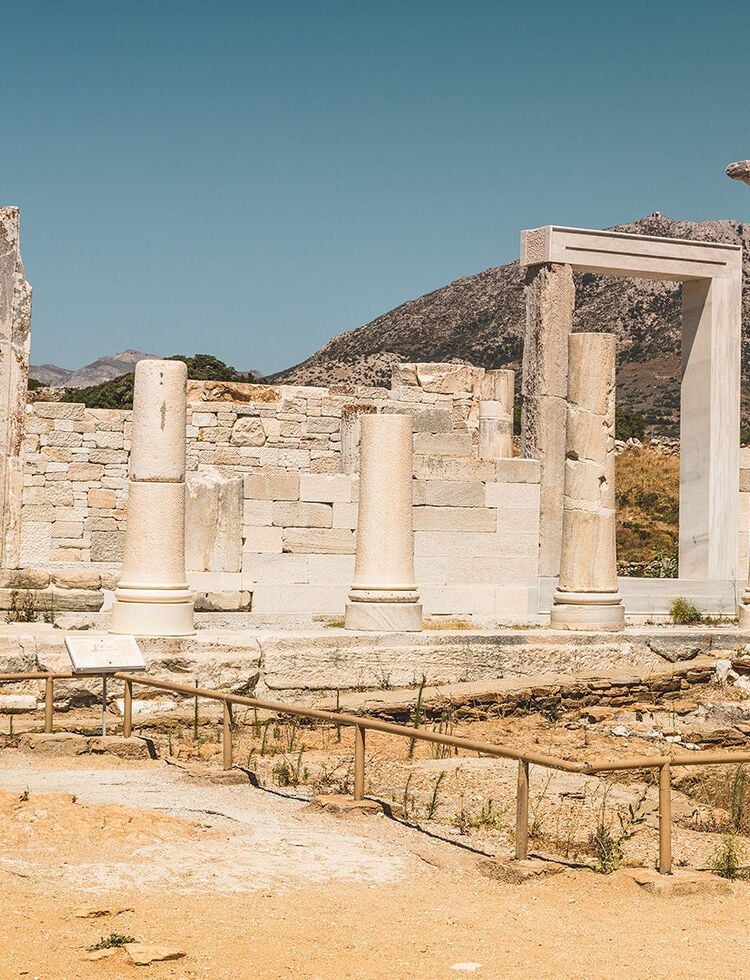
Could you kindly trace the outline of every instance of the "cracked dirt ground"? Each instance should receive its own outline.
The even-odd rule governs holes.
[[[110,758],[38,759],[8,749],[0,753],[0,874],[3,884],[0,977],[122,977],[139,968],[153,977],[446,977],[462,975],[456,964],[479,964],[475,976],[727,976],[744,974],[749,950],[750,885],[733,883],[724,894],[664,899],[647,894],[621,872],[606,878],[579,870],[517,886],[491,879],[482,870],[484,858],[377,816],[338,818],[245,785],[209,785],[161,762],[135,763]],[[186,951],[183,960],[135,968],[122,951],[97,962],[86,961],[86,948],[113,931]],[[79,919],[81,909],[109,910],[115,914]]]

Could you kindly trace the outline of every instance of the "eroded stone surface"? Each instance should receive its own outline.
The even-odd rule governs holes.
[[[568,370],[568,337],[572,328],[575,293],[572,270],[568,265],[544,265],[533,269],[526,287],[526,328],[523,355],[521,450],[523,456],[538,459],[541,467],[540,540],[540,575],[555,576],[559,573],[561,548],[565,449],[565,422]]]

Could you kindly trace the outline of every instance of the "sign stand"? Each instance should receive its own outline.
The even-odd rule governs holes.
[[[108,680],[109,675],[124,671],[146,671],[146,662],[133,636],[101,634],[88,636],[72,635],[64,637],[65,646],[72,664],[74,675],[100,675],[102,679],[101,727],[103,737],[107,732],[107,722],[106,718],[107,706]]]

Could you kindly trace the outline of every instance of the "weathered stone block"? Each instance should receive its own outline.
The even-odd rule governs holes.
[[[354,555],[324,554],[322,555],[310,555],[307,560],[309,580],[312,585],[325,585],[332,584],[347,587],[351,584],[354,574]]]
[[[346,475],[304,474],[300,474],[300,500],[305,501],[332,502],[352,502],[352,479]]]
[[[332,528],[332,508],[329,504],[317,503],[279,501],[272,504],[272,522],[273,526],[304,528]]]
[[[341,528],[356,529],[358,514],[358,503],[347,503],[337,502],[333,504],[333,521],[332,526],[335,528]]]
[[[396,388],[400,386],[417,386],[424,391],[442,394],[464,393],[471,394],[479,384],[484,374],[484,369],[465,364],[439,363],[404,363],[396,366],[392,373],[391,387]]]
[[[343,611],[349,589],[349,585],[333,586],[318,586],[312,585],[290,586],[280,589],[276,586],[257,585],[253,591],[253,613],[285,613],[293,610],[298,613],[327,614],[338,615]]]
[[[80,463],[72,462],[68,468],[68,478],[74,482],[92,482],[101,480],[104,473],[104,468],[102,464],[86,463]]]
[[[472,434],[465,431],[452,431],[442,433],[418,432],[414,434],[414,449],[415,453],[440,455],[445,456],[469,456],[473,453]]]
[[[116,506],[117,498],[115,491],[111,489],[92,489],[88,491],[88,507],[98,509],[111,509]]]
[[[83,420],[85,415],[86,408],[84,404],[75,403],[53,402],[36,402],[33,406],[33,414],[41,418],[65,419],[76,420]]]
[[[501,545],[496,534],[463,532],[433,531],[415,531],[415,555],[431,557],[451,557],[458,555],[469,557],[476,556],[494,556],[499,554]]]
[[[207,469],[188,476],[186,490],[186,567],[191,570],[229,572],[239,572],[241,567],[243,506],[243,482],[241,478],[224,477],[217,469]]]
[[[123,561],[124,531],[91,531],[91,561],[115,562]]]
[[[232,429],[230,440],[233,445],[257,447],[265,445],[266,439],[266,434],[262,419],[249,416],[238,418]]]
[[[309,581],[308,557],[303,555],[283,554],[256,554],[248,557],[242,575],[242,587],[252,589],[259,583],[279,585],[304,584]]]
[[[26,589],[44,589],[50,584],[50,575],[45,569],[28,568],[15,570],[12,569],[0,571],[0,588],[13,589],[19,590]]]
[[[60,570],[53,570],[51,577],[52,583],[57,587],[63,589],[81,589],[90,591],[99,589],[101,586],[101,575],[96,571],[89,569],[62,569]]]
[[[283,551],[288,552],[306,554],[353,554],[355,543],[354,533],[349,529],[329,528],[286,528],[283,533]]]
[[[540,460],[517,457],[510,459],[497,460],[495,464],[495,474],[492,479],[498,482],[511,483],[540,483]]]
[[[496,479],[496,462],[476,459],[471,457],[450,457],[435,455],[422,455],[416,454],[414,458],[414,478],[421,480],[449,480],[458,481],[467,480],[492,481]]]
[[[250,474],[245,477],[244,484],[244,493],[246,498],[269,500],[298,500],[300,491],[300,474],[278,469],[267,469],[263,472]]]
[[[486,487],[486,498],[485,502],[487,507],[529,509],[539,510],[540,489],[538,484],[519,484],[497,483],[487,482]]]
[[[426,506],[413,508],[413,524],[415,531],[458,531],[494,533],[497,529],[495,514],[487,508],[455,507],[436,507]]]
[[[249,526],[244,528],[243,565],[243,569],[249,560],[247,553],[282,553],[283,547],[282,527],[261,527]]]
[[[51,524],[28,521],[23,521],[21,528],[20,561],[24,564],[46,564],[50,559],[51,543]]]
[[[478,481],[447,481],[428,481],[420,484],[423,489],[423,498],[420,503],[433,506],[462,507],[485,507],[485,483]]]
[[[245,499],[243,509],[243,523],[247,525],[256,526],[270,526],[273,522],[273,502],[270,500],[263,500]]]
[[[55,538],[77,538],[82,536],[84,531],[84,526],[82,522],[57,521],[52,524],[52,536]]]
[[[98,448],[111,449],[124,449],[124,438],[122,433],[111,431],[98,431],[94,433],[94,442]]]

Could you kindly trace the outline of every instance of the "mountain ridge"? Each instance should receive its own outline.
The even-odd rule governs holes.
[[[337,383],[388,384],[393,365],[400,361],[467,361],[486,368],[511,367],[520,370],[525,322],[524,284],[526,273],[515,261],[464,277],[398,306],[360,327],[336,336],[303,362],[268,377],[273,382],[327,385]],[[611,330],[618,338],[618,398],[621,406],[642,416],[651,434],[676,434],[678,426],[681,310],[679,283],[577,274],[574,330]],[[700,221],[675,220],[658,213],[610,229],[629,233],[743,245],[743,423],[750,427],[750,225],[731,219]]]

